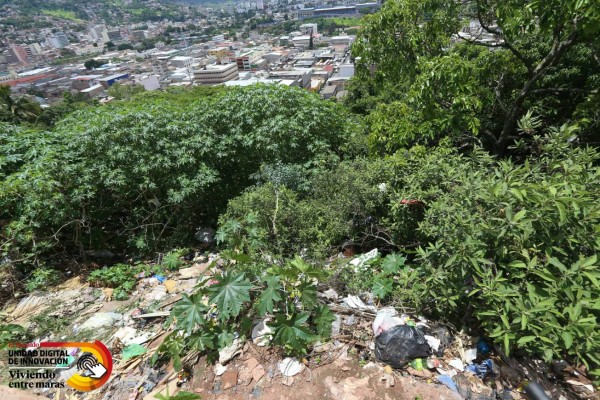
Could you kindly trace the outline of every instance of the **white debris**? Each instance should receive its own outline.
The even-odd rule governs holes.
[[[104,313],[98,313],[93,315],[87,320],[79,326],[79,331],[88,330],[94,330],[108,326],[114,326],[118,321],[122,321],[124,315],[117,313],[108,312]]]
[[[219,363],[224,365],[225,364],[232,359],[241,352],[241,348],[242,344],[240,339],[234,339],[232,344],[224,348],[219,351]]]
[[[216,376],[220,376],[226,372],[227,368],[227,367],[219,363],[217,363],[214,368],[214,372]]]
[[[379,253],[377,248],[375,248],[367,253],[363,254],[358,257],[355,258],[349,262],[349,264],[354,265],[356,270],[357,269],[361,267],[368,261],[377,257]]]
[[[448,364],[459,371],[464,371],[465,366],[461,360],[457,358],[455,358],[448,362]]]
[[[252,331],[252,339],[254,343],[258,346],[263,347],[268,345],[272,338],[272,329],[268,327],[267,323],[269,319],[268,318],[261,321],[255,325]]]
[[[472,364],[473,362],[477,357],[477,349],[475,348],[470,348],[472,349],[467,349],[464,353],[464,360],[467,365]]]
[[[348,295],[343,301],[349,307],[355,309],[376,311],[376,307],[372,306],[368,306],[357,296],[352,295]]]
[[[435,337],[427,335],[424,335],[424,337],[427,341],[429,345],[433,350],[433,351],[437,352],[442,341]]]
[[[395,326],[400,325],[404,325],[406,322],[407,316],[403,314],[402,316],[398,317],[396,310],[392,307],[387,307],[378,311],[377,315],[372,325],[373,332],[375,337],[381,333]]]
[[[297,360],[296,358],[292,358],[288,357],[283,360],[279,363],[279,369],[282,374],[287,377],[291,377],[296,375],[304,369],[304,365]]]

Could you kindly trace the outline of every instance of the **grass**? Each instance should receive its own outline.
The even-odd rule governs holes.
[[[52,16],[57,18],[69,20],[77,22],[83,22],[83,20],[79,19],[73,11],[61,10],[63,9],[50,10],[44,9],[46,10],[42,10],[42,13],[46,15]]]
[[[354,26],[359,26],[361,22],[361,19],[356,17],[337,17],[335,18],[331,18],[331,20],[337,24],[337,25],[349,27]]]

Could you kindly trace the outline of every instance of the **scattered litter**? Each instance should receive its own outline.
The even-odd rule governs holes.
[[[166,279],[166,278],[160,275],[155,275],[151,278],[153,278],[157,279],[159,283],[164,283]]]
[[[339,299],[339,295],[335,290],[330,288],[324,292],[320,293],[318,293],[320,297],[326,300],[331,301],[336,301]]]
[[[104,313],[98,313],[93,315],[87,320],[79,326],[79,331],[88,330],[94,330],[102,328],[109,326],[114,326],[118,322],[123,320],[123,315],[118,313],[110,312]]]
[[[374,335],[377,336],[382,332],[391,328],[398,325],[405,325],[407,316],[403,315],[401,317],[397,317],[397,311],[392,307],[387,307],[378,311],[375,319],[372,325]]]
[[[335,314],[335,319],[332,323],[332,327],[331,334],[332,336],[336,336],[340,334],[341,329],[341,325],[342,319],[340,315],[339,314]]]
[[[490,359],[488,359],[479,364],[473,364],[467,365],[466,370],[472,373],[482,379],[486,377],[489,374],[494,374],[494,362]]]
[[[176,386],[179,387],[184,386],[182,385],[186,383],[190,380],[191,376],[191,372],[189,370],[184,368],[177,374],[177,379]]]
[[[134,317],[132,314],[132,318],[136,319],[145,318],[153,318],[169,316],[170,314],[170,312],[166,311],[164,312],[158,312],[143,314],[135,315]]]
[[[288,357],[283,360],[279,363],[279,369],[282,374],[287,377],[291,377],[296,375],[304,369],[304,365],[297,360],[296,358],[292,358]]]
[[[132,358],[145,354],[148,351],[145,347],[138,344],[133,344],[124,348],[122,352],[122,361],[126,361]]]
[[[375,258],[378,256],[378,249],[376,248],[367,253],[363,254],[358,257],[355,258],[348,263],[352,265],[357,269],[363,266],[366,262]]]
[[[372,306],[368,306],[357,296],[352,295],[348,295],[343,301],[349,307],[353,309],[365,310],[369,310],[376,311],[376,307]]]
[[[399,325],[383,332],[377,336],[375,346],[375,354],[377,359],[396,368],[400,368],[406,365],[410,361],[417,358],[427,358],[431,353],[431,349],[426,340],[422,332],[416,328],[406,325]]]
[[[490,345],[484,340],[482,339],[480,339],[477,344],[477,351],[483,355],[485,356],[487,354],[491,351]]]
[[[214,368],[214,372],[216,376],[221,376],[227,369],[227,367],[219,363],[217,363]]]
[[[224,348],[219,351],[219,363],[224,365],[238,354],[241,352],[242,343],[239,338],[236,338],[231,345]]]
[[[442,341],[437,338],[429,335],[424,335],[425,338],[430,346],[434,352],[437,352],[439,349],[441,342]]]
[[[177,282],[173,280],[166,280],[164,283],[167,293],[174,293],[176,289],[177,285]]]
[[[254,344],[261,347],[267,346],[270,342],[272,338],[272,329],[267,325],[268,319],[264,319],[255,325],[252,331],[252,339]]]
[[[477,357],[477,349],[475,348],[470,348],[472,349],[467,349],[464,353],[464,357],[463,362],[464,360],[466,364],[472,364],[473,362]]]
[[[456,358],[449,361],[448,364],[459,371],[464,371],[465,367],[465,366],[461,360],[457,358]]]
[[[438,381],[446,386],[453,391],[457,393],[458,393],[458,389],[455,383],[450,376],[446,375],[440,375],[436,377]]]
[[[592,384],[585,384],[581,382],[573,380],[567,380],[566,382],[572,385],[576,386],[580,386],[585,388],[591,392],[592,393],[596,392],[595,391],[594,388]]]

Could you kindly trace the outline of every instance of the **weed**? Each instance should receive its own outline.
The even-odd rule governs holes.
[[[55,270],[50,268],[42,267],[34,270],[31,275],[29,279],[25,285],[26,290],[30,292],[43,289],[59,281],[59,273]]]

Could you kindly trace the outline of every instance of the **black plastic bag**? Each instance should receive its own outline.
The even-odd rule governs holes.
[[[397,325],[383,332],[376,337],[375,350],[375,354],[377,359],[396,368],[400,368],[406,365],[410,361],[417,358],[425,358],[431,355],[431,349],[422,332],[414,327],[406,325]]]

